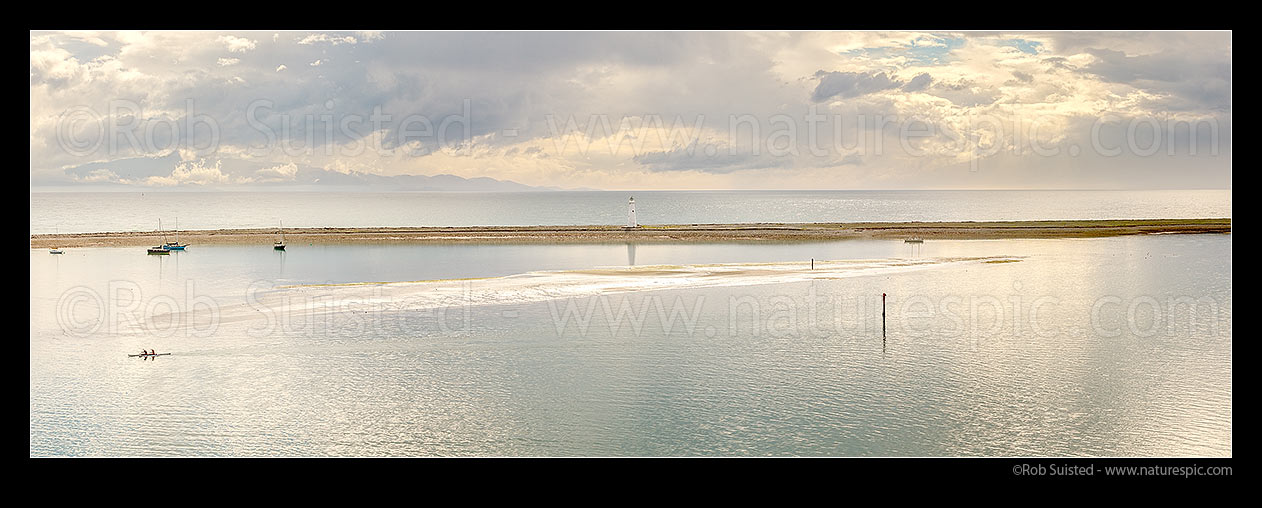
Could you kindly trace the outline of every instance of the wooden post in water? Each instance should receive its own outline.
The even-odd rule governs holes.
[[[811,258],[811,270],[815,269],[814,268],[814,260],[815,259]]]
[[[884,292],[882,295],[882,335],[884,340],[886,334],[886,314],[885,305],[886,295]]]

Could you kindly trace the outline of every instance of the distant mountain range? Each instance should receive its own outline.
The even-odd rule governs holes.
[[[517,192],[575,190],[593,190],[597,189],[534,186],[486,177],[466,178],[450,174],[426,175],[397,175],[391,176],[357,172],[342,172],[309,166],[267,163],[230,159],[183,161],[178,152],[162,157],[142,157],[90,163],[66,169],[62,178],[32,179],[31,186],[44,186],[98,188],[142,187],[147,188],[188,188],[229,189],[246,187],[275,189],[298,188],[426,191],[472,191]]]

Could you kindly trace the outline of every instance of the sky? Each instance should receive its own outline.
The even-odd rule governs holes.
[[[505,180],[531,186],[606,189],[1122,189],[1231,187],[1231,32],[1221,32],[536,32],[30,32],[30,179],[32,187],[76,189],[279,189],[403,180],[400,175],[444,175]]]

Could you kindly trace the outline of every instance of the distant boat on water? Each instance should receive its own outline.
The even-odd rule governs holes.
[[[916,237],[905,239],[905,243],[922,243],[925,241],[921,238]]]
[[[285,250],[286,246],[285,245],[283,233],[283,221],[281,221],[279,232],[280,236],[280,240],[275,242],[273,246],[274,250]]]

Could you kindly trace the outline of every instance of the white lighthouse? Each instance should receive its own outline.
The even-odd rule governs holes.
[[[628,203],[628,208],[629,212],[627,226],[625,227],[631,228],[635,228],[639,226],[637,222],[634,198],[630,196]]]

